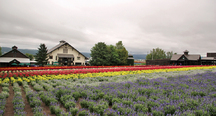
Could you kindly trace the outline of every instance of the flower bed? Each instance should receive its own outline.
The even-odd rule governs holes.
[[[45,102],[50,99],[57,101],[57,99],[67,107],[69,112],[74,115],[91,116],[100,115],[129,116],[168,116],[172,115],[183,116],[216,116],[216,89],[215,91],[216,83],[216,72],[205,72],[207,73],[192,75],[194,76],[180,76],[170,77],[166,79],[162,78],[152,79],[140,78],[133,82],[127,81],[129,82],[111,83],[103,83],[98,86],[80,86],[75,87],[66,85],[67,80],[60,80],[36,81],[39,82],[45,82],[50,86],[55,86],[55,88],[46,93],[47,97],[42,98]],[[79,99],[77,98],[81,98],[80,102],[79,102],[82,108],[78,110],[73,104]],[[58,110],[53,110],[53,113],[57,114]],[[54,108],[54,105],[49,102],[50,106]],[[45,92],[44,94],[40,93],[45,96]],[[72,105],[68,106],[67,104]]]
[[[125,68],[105,69],[88,69],[72,70],[52,71],[37,71],[25,72],[15,73],[17,72],[11,73],[0,75],[4,79],[0,81],[0,83],[8,82],[11,80],[13,84],[13,82],[22,82],[23,80],[29,82],[33,80],[42,80],[61,79],[68,79],[94,77],[107,77],[119,75],[138,74],[145,73],[162,72],[179,71],[183,71],[199,69],[209,69],[216,68],[216,66],[198,66],[200,67],[194,66],[159,66],[155,67],[131,67]]]
[[[123,67],[132,67],[130,66],[48,66],[46,67],[2,67],[0,68],[0,72],[3,71],[18,71],[33,70],[47,70],[62,69],[84,69],[99,68],[108,68]],[[147,66],[142,66],[143,65],[139,66],[134,66],[137,67],[145,67]]]
[[[182,73],[182,70],[186,70],[185,73],[192,73],[196,69],[201,69],[206,73],[191,75],[183,75],[179,74],[176,76],[170,76],[166,78],[157,78],[153,79],[143,78],[136,78],[136,80],[128,81],[132,75],[119,76],[114,78],[115,79],[121,78],[126,80],[118,82],[109,81],[110,77],[89,78],[91,80],[98,80],[101,84],[93,86],[87,85],[86,79],[88,78],[82,79],[83,78],[77,79],[69,78],[68,80],[64,79],[67,75],[58,75],[30,76],[33,78],[45,78],[45,80],[39,79],[31,80],[30,83],[23,81],[14,82],[13,85],[14,94],[15,94],[13,101],[14,115],[25,115],[26,113],[21,95],[21,90],[19,85],[23,85],[27,99],[33,111],[34,115],[46,115],[42,112],[41,103],[43,102],[49,107],[52,114],[64,116],[67,115],[72,116],[76,115],[85,116],[103,116],[101,115],[110,116],[151,116],[149,115],[158,116],[168,116],[172,115],[183,116],[216,116],[216,78],[215,80],[216,74],[215,69],[211,70],[212,72],[203,69],[209,69],[212,67],[190,67],[188,68],[165,69],[147,70],[125,71],[116,72],[121,74],[130,73],[138,74],[143,72],[157,74],[156,72],[163,72],[167,74],[174,70],[177,73]],[[2,83],[2,87],[8,87],[8,83]],[[2,88],[3,92],[9,92],[8,88]],[[50,79],[47,77],[62,77],[58,79]],[[85,84],[83,85],[72,85],[73,83],[78,84],[78,82]],[[27,85],[32,85],[35,92]],[[63,107],[67,109],[65,112],[62,107],[61,109],[60,102]],[[8,96],[1,95],[4,100]],[[75,75],[88,75],[86,74],[72,74]],[[97,74],[104,74],[106,73],[94,73]],[[4,104],[1,108],[5,108]],[[107,74],[115,72],[108,72]],[[160,75],[164,73],[157,73]],[[193,71],[187,71],[192,69]]]

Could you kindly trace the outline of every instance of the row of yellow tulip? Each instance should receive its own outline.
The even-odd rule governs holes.
[[[204,69],[212,69],[216,68],[216,66],[204,66],[200,67],[192,67],[184,68],[166,69],[161,69],[149,70],[145,70],[127,71],[109,72],[96,73],[78,74],[59,75],[44,75],[40,76],[40,75],[25,77],[18,77],[16,80],[14,77],[6,78],[2,81],[0,79],[0,83],[9,83],[11,80],[11,83],[18,82],[26,81],[28,82],[38,80],[46,80],[63,79],[79,79],[93,77],[110,77],[120,75],[138,74],[149,73],[162,72],[166,72],[183,71],[193,70]]]

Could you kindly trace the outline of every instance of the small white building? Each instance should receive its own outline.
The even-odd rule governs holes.
[[[68,43],[66,41],[62,40],[59,44],[52,48],[48,50],[48,55],[49,59],[48,60],[48,64],[52,64],[65,65],[69,66],[74,65],[85,65],[85,62],[87,59],[88,58],[81,53]]]

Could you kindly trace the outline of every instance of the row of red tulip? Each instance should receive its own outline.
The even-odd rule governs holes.
[[[56,69],[83,69],[98,68],[106,68],[121,67],[132,67],[130,66],[48,66],[44,67],[0,67],[0,72],[3,71],[17,71],[17,70],[21,71],[30,70],[46,70],[51,69],[49,70]],[[144,67],[143,65],[142,67]]]
[[[80,69],[64,70],[50,70],[34,71],[29,71],[17,72],[1,73],[0,74],[0,78],[13,77],[25,77],[37,75],[50,75],[67,74],[78,74],[82,73],[83,74],[88,73],[92,73],[107,72],[124,71],[128,71],[141,70],[145,70],[162,69],[178,68],[187,67],[196,67],[194,66],[148,66],[144,67],[123,67],[107,68],[103,68],[99,69],[101,68],[95,69]]]

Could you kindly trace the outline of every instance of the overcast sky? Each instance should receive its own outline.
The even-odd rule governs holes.
[[[5,47],[11,47],[15,45],[22,49],[37,49],[41,43],[45,43],[48,48],[49,49],[58,44],[60,40],[65,40],[81,52],[89,52],[94,45],[99,42],[103,42],[115,45],[118,41],[122,41],[129,53],[136,53],[145,54],[153,48],[157,48],[158,47],[167,51],[171,51],[179,53],[183,53],[184,50],[189,50],[189,54],[197,54],[206,55],[207,52],[216,52],[216,0],[0,0],[0,46]]]

